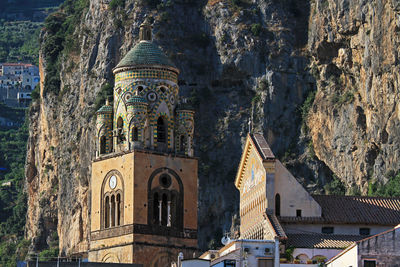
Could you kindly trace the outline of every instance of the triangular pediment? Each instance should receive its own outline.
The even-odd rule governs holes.
[[[258,146],[256,139],[252,135],[248,135],[246,141],[244,149],[242,153],[241,159],[235,181],[235,186],[241,191],[242,187],[244,184],[246,179],[257,179],[261,176],[266,176],[263,174],[258,174],[261,172],[265,172],[263,164],[264,159],[263,155]]]

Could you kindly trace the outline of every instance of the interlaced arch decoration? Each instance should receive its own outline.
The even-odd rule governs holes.
[[[101,189],[100,200],[101,205],[100,214],[101,217],[100,224],[101,229],[104,229],[121,226],[123,225],[124,211],[124,182],[123,178],[121,174],[118,170],[110,170],[106,175],[103,180]],[[111,176],[116,176],[118,183],[122,184],[114,189],[112,189],[107,186]]]
[[[178,174],[174,170],[164,167],[155,170],[151,175],[148,181],[148,224],[151,225],[161,227],[171,227],[177,229],[183,229],[183,204],[184,190],[182,181]],[[179,188],[173,188],[174,180],[178,187]]]

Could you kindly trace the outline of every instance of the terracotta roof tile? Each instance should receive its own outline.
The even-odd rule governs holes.
[[[270,159],[275,159],[275,157],[271,149],[262,134],[252,134],[251,136],[253,140],[256,145],[257,149],[262,157],[263,157],[263,160]]]
[[[365,238],[365,236],[353,235],[347,235],[325,234],[287,234],[288,238],[287,242],[287,246],[291,246],[299,248],[322,248],[341,249],[345,248],[349,246],[354,242]]]
[[[279,218],[281,222],[292,223],[297,222],[320,223],[334,223],[359,224],[396,225],[400,223],[400,198],[371,197],[361,196],[341,196],[319,195],[313,195],[314,198],[322,208],[322,217],[281,217]]]

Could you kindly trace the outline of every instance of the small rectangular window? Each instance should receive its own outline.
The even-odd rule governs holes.
[[[322,231],[320,231],[324,234],[333,234],[334,232],[334,227],[322,227]]]
[[[367,267],[376,267],[376,261],[374,260],[364,260],[364,265],[362,266]]]
[[[359,234],[362,235],[370,235],[370,228],[360,228],[359,230]]]
[[[301,217],[302,215],[302,211],[303,210],[299,209],[297,210],[296,211],[296,217]]]

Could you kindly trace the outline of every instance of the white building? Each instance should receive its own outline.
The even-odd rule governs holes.
[[[278,239],[274,240],[257,240],[244,239],[233,241],[218,250],[209,250],[199,257],[202,259],[210,260],[211,262],[210,266],[219,267],[244,267],[242,266],[250,267],[254,266],[261,267],[279,267],[279,243]]]
[[[388,266],[399,266],[400,262],[400,225],[399,225],[392,229],[384,232],[364,239],[353,243],[353,244],[327,262],[327,267],[358,267],[356,266],[365,267]]]

